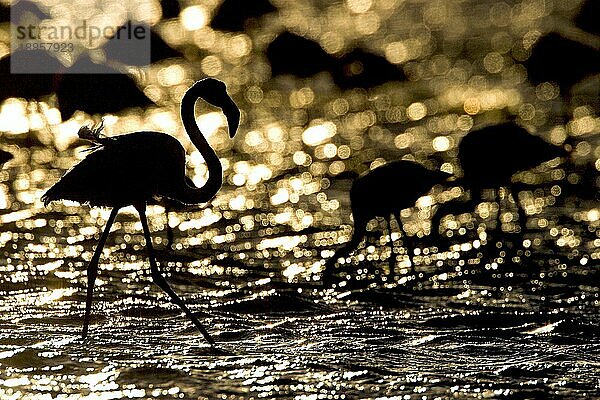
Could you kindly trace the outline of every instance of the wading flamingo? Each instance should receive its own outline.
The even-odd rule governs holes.
[[[222,184],[222,167],[218,157],[201,132],[195,120],[195,103],[200,98],[222,109],[228,122],[230,137],[234,136],[238,127],[240,114],[239,110],[227,93],[225,83],[209,77],[197,82],[184,95],[181,105],[181,116],[186,132],[205,160],[209,171],[209,179],[202,188],[188,185],[185,178],[185,151],[178,140],[164,133],[147,131],[135,132],[114,137],[101,137],[102,124],[97,128],[81,127],[79,135],[96,143],[96,149],[69,171],[42,196],[45,205],[52,201],[66,199],[97,206],[112,207],[111,213],[87,270],[88,279],[86,305],[82,336],[86,337],[89,325],[94,283],[97,276],[99,259],[114,220],[122,207],[133,205],[139,213],[143,229],[154,283],[169,295],[172,301],[179,306],[211,345],[215,343],[203,326],[168,284],[157,266],[145,212],[147,202],[155,196],[162,196],[175,199],[184,204],[195,204],[209,202],[219,190]]]
[[[503,187],[507,188],[516,205],[521,225],[526,226],[526,214],[517,197],[517,188],[512,179],[513,175],[521,171],[525,171],[558,157],[565,157],[569,154],[565,149],[547,142],[541,138],[530,134],[527,130],[513,122],[508,122],[500,124],[488,126],[469,132],[461,141],[458,146],[458,158],[464,176],[456,180],[453,184],[460,184],[470,191],[470,200],[465,203],[459,203],[449,202],[441,205],[432,219],[432,232],[439,232],[439,226],[442,216],[452,213],[456,215],[473,211],[482,200],[482,190],[487,189],[495,189],[497,198],[499,189]],[[500,220],[496,228],[500,228]],[[501,214],[499,209],[498,220]],[[500,198],[498,202],[500,207]]]
[[[418,198],[424,195],[436,185],[444,182],[451,175],[445,172],[430,170],[415,162],[400,159],[378,167],[357,178],[353,183],[350,192],[350,199],[354,225],[353,233],[351,239],[339,249],[335,253],[325,264],[324,278],[325,282],[330,281],[334,266],[338,259],[347,255],[359,245],[366,233],[366,228],[369,221],[376,217],[382,217],[387,220],[390,233],[390,244],[391,248],[390,263],[390,274],[394,274],[395,258],[393,250],[393,241],[391,237],[391,220],[394,215],[401,230],[406,243],[406,236],[400,216],[400,210],[413,206]]]

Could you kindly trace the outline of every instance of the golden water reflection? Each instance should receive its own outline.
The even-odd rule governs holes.
[[[185,136],[179,117],[179,100],[193,80],[209,75],[224,80],[242,110],[241,129],[233,144],[228,139],[226,120],[216,109],[198,109],[197,122],[222,159],[225,185],[211,204],[166,212],[164,205],[150,205],[148,213],[155,246],[167,278],[217,337],[221,351],[210,350],[150,280],[141,226],[134,208],[121,210],[101,259],[91,340],[79,340],[87,264],[110,211],[65,202],[43,207],[41,193],[84,156],[89,144],[78,139],[76,130],[98,118],[80,112],[63,122],[54,97],[33,100],[7,99],[0,107],[0,140],[15,157],[0,172],[0,365],[0,399],[227,398],[420,398],[525,396],[595,394],[598,290],[595,278],[600,252],[600,213],[596,196],[600,166],[599,118],[593,81],[576,86],[572,110],[555,83],[529,84],[524,65],[533,44],[555,18],[569,19],[581,1],[512,1],[508,2],[361,0],[330,2],[272,1],[279,11],[268,15],[242,33],[223,33],[208,25],[220,1],[202,0],[186,4],[177,18],[159,22],[158,1],[144,2],[138,14],[155,26],[168,43],[186,53],[186,59],[163,61],[135,77],[156,106],[104,116],[107,136],[138,130],[158,130],[179,138],[188,151],[187,172],[196,185],[204,184],[208,172],[202,157]],[[444,216],[438,233],[430,222],[441,205],[468,198],[468,190],[459,186],[437,187],[400,214],[408,237],[381,220],[370,221],[366,242],[337,265],[335,286],[322,286],[324,263],[352,234],[349,184],[358,175],[394,159],[407,159],[460,175],[456,148],[466,133],[479,126],[503,121],[510,117],[550,142],[573,146],[570,163],[550,162],[514,177],[523,185],[517,197],[529,219],[522,237],[514,199],[505,191],[487,193],[472,210]],[[328,54],[340,55],[357,45],[384,57],[407,75],[406,82],[390,82],[372,89],[339,90],[326,72],[311,78],[271,77],[264,50],[284,28],[317,41]],[[165,248],[167,224],[174,228],[174,251]],[[394,259],[396,275],[390,275],[390,259]]]

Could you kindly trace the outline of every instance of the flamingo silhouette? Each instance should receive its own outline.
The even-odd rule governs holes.
[[[297,77],[304,78],[310,77],[323,71],[328,71],[334,68],[334,58],[323,49],[318,42],[306,38],[289,31],[284,31],[277,36],[267,47],[266,52],[273,76],[284,75],[293,75]],[[310,59],[310,63],[305,61]]]
[[[170,287],[157,266],[145,212],[147,202],[155,196],[165,196],[186,204],[208,203],[219,190],[222,184],[222,167],[218,157],[196,124],[194,107],[197,100],[201,99],[222,109],[228,121],[230,137],[234,136],[238,127],[240,114],[239,110],[227,93],[225,83],[208,77],[197,82],[184,94],[181,105],[181,117],[186,131],[192,142],[204,157],[209,170],[209,178],[204,187],[189,186],[185,179],[185,151],[178,140],[164,133],[147,131],[135,132],[114,137],[101,137],[102,124],[96,128],[82,127],[79,132],[80,136],[96,143],[96,149],[69,171],[42,196],[45,205],[54,200],[68,199],[96,206],[113,207],[106,225],[87,269],[88,275],[86,306],[82,335],[86,337],[89,325],[94,283],[97,276],[99,259],[114,220],[122,207],[133,205],[139,213],[144,233],[153,282],[169,295],[172,301],[180,307],[210,344],[215,344],[207,331],[178,296]]]
[[[350,52],[335,60],[332,72],[333,79],[337,86],[343,89],[362,88],[366,89],[373,88],[391,81],[406,81],[407,78],[403,71],[383,57],[361,49],[355,49]]]
[[[325,71],[330,73],[335,84],[343,90],[358,88],[370,89],[391,81],[406,81],[406,75],[399,68],[388,61],[383,57],[358,48],[338,57],[327,53],[318,42],[303,37],[285,30],[280,34],[267,46],[266,55],[271,66],[272,76],[292,75],[302,78],[306,78]],[[305,60],[310,60],[309,64]]]
[[[394,216],[405,238],[406,236],[400,216],[400,210],[413,206],[417,199],[427,193],[432,187],[445,181],[451,175],[445,172],[430,170],[417,163],[411,161],[401,160],[389,163],[374,169],[359,177],[353,182],[350,192],[350,199],[354,224],[354,228],[351,240],[338,249],[332,257],[328,259],[325,265],[324,280],[330,281],[334,265],[338,259],[347,255],[358,246],[365,235],[368,222],[375,217],[382,217],[387,220],[390,231],[392,216]],[[390,273],[393,273],[395,258],[393,252],[393,240],[391,240]]]
[[[10,22],[16,24],[22,24],[26,22],[39,21],[52,18],[47,12],[39,7],[39,5],[34,2],[25,0],[22,0],[9,5],[0,4],[0,23]]]
[[[59,108],[64,121],[68,119],[77,111],[83,111],[91,115],[98,114],[115,113],[127,108],[133,108],[137,107],[144,108],[155,104],[149,99],[137,85],[135,81],[130,75],[122,73],[118,70],[110,66],[93,62],[88,55],[83,55],[65,73],[59,77],[56,92]]]
[[[0,102],[11,97],[19,97],[27,99],[36,99],[56,92],[59,109],[64,120],[68,119],[77,111],[83,111],[91,115],[98,114],[115,113],[127,108],[146,107],[155,104],[139,88],[132,77],[108,65],[94,63],[88,55],[81,56],[71,67],[67,68],[59,62],[57,58],[42,50],[19,50],[10,55],[0,58],[0,74],[3,84],[0,88]],[[11,64],[16,65],[18,73],[11,73]],[[46,73],[40,73],[40,65]]]
[[[526,213],[519,203],[515,193],[516,186],[511,180],[512,176],[519,171],[525,171],[554,158],[567,156],[567,152],[561,147],[553,145],[536,136],[532,135],[526,130],[513,122],[488,126],[468,133],[459,144],[458,158],[463,172],[463,177],[455,181],[469,189],[472,195],[469,202],[461,204],[448,203],[441,206],[432,220],[432,227],[439,230],[439,224],[441,217],[449,213],[457,214],[473,210],[482,200],[482,189],[495,189],[497,195],[499,187],[508,187],[516,204],[521,224],[526,224]]]
[[[556,32],[550,32],[539,39],[534,45],[531,51],[531,55],[524,64],[528,72],[529,80],[536,85],[548,81],[553,81],[557,83],[563,96],[570,104],[572,92],[571,88],[577,83],[589,76],[600,72],[600,47],[597,36],[592,40],[574,40]],[[586,37],[580,34],[581,38]]]
[[[224,0],[216,11],[210,25],[214,29],[224,31],[239,32],[244,31],[249,21],[257,19],[262,16],[277,10],[268,0]]]

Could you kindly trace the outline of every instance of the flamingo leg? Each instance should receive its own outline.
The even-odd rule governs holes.
[[[495,189],[495,201],[496,201],[498,205],[497,222],[495,230],[496,232],[501,233],[502,231],[502,199],[500,194],[501,188],[502,187],[499,187]]]
[[[387,221],[388,225],[388,229],[390,240],[389,242],[390,248],[389,266],[390,270],[389,275],[394,277],[395,270],[396,258],[394,252],[394,242],[392,234],[392,215],[391,213],[388,217]]]
[[[167,221],[166,227],[167,241],[166,247],[171,251],[174,239],[174,237],[173,228],[171,227],[169,223],[169,219],[170,211],[171,211],[170,207],[167,203],[164,207]]]
[[[366,221],[358,217],[356,217],[351,239],[336,251],[333,256],[326,261],[322,277],[324,284],[332,284],[335,265],[339,258],[345,257],[358,247],[366,233]]]
[[[398,224],[400,230],[402,235],[403,241],[405,247],[411,263],[412,264],[414,270],[414,262],[413,260],[414,250],[412,242],[404,229],[402,221],[400,217],[400,212],[395,212],[394,215]]]
[[[91,313],[91,309],[93,297],[93,291],[98,272],[98,265],[101,254],[112,225],[117,215],[120,208],[115,207],[111,212],[103,232],[97,245],[94,254],[87,267],[87,285],[86,306],[83,326],[82,337],[85,338],[88,332]]]
[[[525,210],[522,206],[519,201],[518,193],[518,189],[512,186],[508,189],[516,205],[519,219],[519,223],[522,228],[521,231],[522,232],[526,231],[527,227],[527,216]]]
[[[431,227],[432,233],[439,233],[442,218],[447,215],[452,214],[456,216],[468,212],[470,213],[475,211],[478,204],[482,203],[481,189],[477,187],[472,187],[470,190],[470,196],[467,201],[455,200],[440,205],[431,220]]]
[[[151,267],[151,273],[154,283],[170,296],[172,302],[179,306],[193,323],[210,345],[215,345],[214,341],[202,324],[198,320],[179,297],[171,288],[161,273],[156,262],[152,245],[151,237],[145,213],[146,208],[145,204],[135,206],[139,214],[144,232],[149,260]]]

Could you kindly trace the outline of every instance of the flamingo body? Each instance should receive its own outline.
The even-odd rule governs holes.
[[[530,134],[523,128],[512,122],[485,127],[468,133],[458,145],[458,158],[464,175],[463,179],[466,184],[471,187],[495,189],[500,186],[510,185],[513,174],[530,169],[546,161],[566,155],[564,148],[553,145],[536,136]]]
[[[469,132],[458,145],[458,159],[463,172],[463,177],[456,181],[470,191],[470,200],[460,204],[449,202],[440,207],[432,220],[432,226],[439,231],[439,226],[443,216],[449,214],[460,214],[472,211],[482,200],[482,190],[487,189],[494,189],[500,204],[499,189],[503,187],[507,188],[511,194],[516,204],[520,222],[526,225],[526,214],[524,209],[520,206],[512,178],[515,173],[528,170],[544,162],[560,157],[564,157],[568,154],[563,148],[547,142],[539,137],[532,135],[526,130],[513,122],[508,122],[485,127]],[[499,211],[496,229],[500,228],[501,224]]]
[[[587,0],[582,3],[579,11],[574,20],[576,26],[583,30],[596,35],[600,35],[600,24],[597,23],[600,17],[600,3],[596,0]]]
[[[125,35],[114,36],[110,38],[102,48],[108,59],[128,65],[142,66],[172,58],[180,58],[184,55],[173,48],[163,40],[163,38],[148,25],[129,21],[117,29],[122,29],[126,28],[130,31],[139,30],[144,32],[149,36],[146,40],[141,40],[134,38],[129,38]]]
[[[355,49],[339,57],[328,54],[318,42],[303,37],[285,30],[279,35],[267,46],[266,54],[270,64],[273,76],[284,75],[291,75],[302,78],[306,78],[325,71],[330,73],[335,84],[340,88],[345,90],[356,88],[370,89],[391,81],[406,81],[404,72],[383,57],[361,49]]]
[[[427,193],[433,186],[446,180],[450,174],[439,171],[430,170],[415,162],[400,160],[383,165],[362,175],[353,182],[350,193],[350,198],[355,230],[362,231],[368,222],[375,217],[387,217],[391,214],[399,213],[403,209],[411,207],[415,204],[416,200]]]
[[[173,137],[159,132],[142,131],[118,136],[107,139],[83,160],[70,170],[50,189],[46,193],[42,199],[46,204],[55,200],[70,200],[94,206],[121,207],[145,202],[155,196],[163,196],[168,197],[176,195],[176,186],[184,184],[185,168],[185,152],[179,141]]]
[[[530,81],[536,85],[550,80],[557,83],[563,95],[570,93],[571,87],[585,78],[589,76],[600,72],[600,51],[596,48],[591,47],[587,44],[568,38],[554,32],[550,32],[539,39],[533,46],[530,57],[525,63]]]
[[[30,99],[35,99],[45,95],[49,95],[55,90],[57,82],[57,75],[64,67],[56,58],[50,55],[46,51],[40,50],[19,50],[0,59],[0,76],[2,79],[2,86],[0,89],[0,101],[12,97]],[[17,72],[11,73],[11,64],[14,66]],[[41,67],[48,73],[39,73]]]
[[[284,75],[292,75],[303,78],[307,78],[323,71],[331,70],[334,66],[334,58],[323,50],[319,43],[288,31],[284,31],[273,40],[268,46],[266,50],[266,54],[270,64],[273,76]]]
[[[334,81],[338,87],[344,89],[359,88],[370,89],[391,81],[406,81],[406,76],[403,71],[391,63],[384,57],[360,49],[356,49],[340,58],[335,60],[335,67],[332,73]]]

